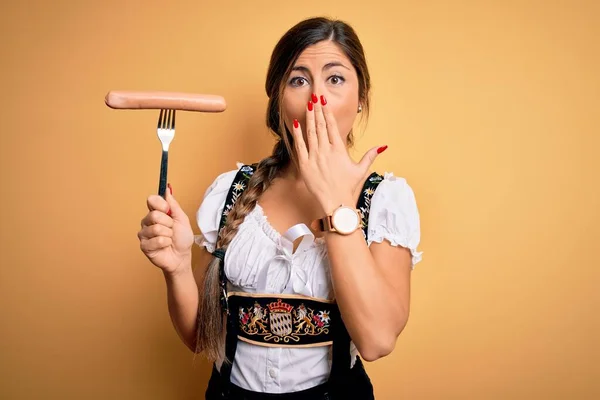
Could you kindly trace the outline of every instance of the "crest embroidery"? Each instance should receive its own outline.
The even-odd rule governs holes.
[[[290,341],[299,342],[302,336],[317,336],[329,333],[330,323],[330,313],[326,310],[322,310],[316,313],[311,308],[307,307],[302,303],[295,310],[293,306],[278,299],[278,301],[269,303],[266,308],[261,306],[256,301],[252,309],[246,309],[239,306],[240,327],[242,331],[249,335],[258,335],[263,336],[263,340],[278,343],[289,343]]]

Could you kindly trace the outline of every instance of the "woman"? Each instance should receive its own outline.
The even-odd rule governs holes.
[[[169,190],[165,199],[152,194],[147,201],[149,212],[143,219],[139,237],[143,253],[163,271],[167,283],[169,310],[174,326],[184,343],[197,353],[202,352],[215,361],[206,399],[373,399],[373,388],[360,360],[374,361],[390,353],[409,316],[410,273],[422,255],[416,250],[420,239],[419,215],[413,191],[405,180],[388,173],[383,176],[368,171],[374,160],[387,146],[371,148],[357,164],[349,157],[348,150],[353,144],[352,127],[358,114],[369,112],[370,79],[361,43],[352,28],[343,22],[318,17],[300,22],[281,37],[272,54],[265,85],[268,98],[267,125],[278,137],[272,155],[253,165],[240,166],[217,177],[207,191],[196,215],[201,234],[194,241],[202,247],[201,264],[209,267],[191,269],[191,249],[194,239],[190,222]]]

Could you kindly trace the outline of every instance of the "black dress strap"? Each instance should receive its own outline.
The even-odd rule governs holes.
[[[218,234],[220,239],[221,232],[226,223],[229,212],[243,192],[247,189],[249,181],[256,170],[257,164],[253,164],[251,165],[243,165],[238,171],[229,189],[221,216]]]
[[[365,180],[357,205],[357,209],[361,210],[361,224],[365,241],[368,237],[368,222],[370,211],[371,203],[371,199],[374,193],[378,186],[383,180],[383,176],[374,172]]]
[[[237,346],[238,327],[236,323],[237,318],[230,315],[227,290],[227,280],[224,268],[224,261],[226,249],[222,248],[218,248],[213,253],[214,256],[220,259],[219,274],[221,290],[221,305],[226,318],[225,359],[222,364],[220,371],[220,389],[222,398],[227,399],[230,395],[230,377]],[[256,164],[251,165],[243,165],[238,171],[229,189],[221,216],[218,234],[218,240],[220,239],[223,228],[226,224],[229,213],[242,193],[247,189],[249,181],[256,169]]]
[[[228,399],[230,397],[231,385],[231,371],[232,369],[238,342],[238,332],[237,319],[235,315],[227,315],[227,317],[225,347],[225,358],[222,363],[220,371],[220,381],[221,393],[224,399]]]
[[[219,225],[217,242],[221,238],[221,234],[226,223],[229,213],[243,192],[247,189],[249,181],[256,170],[257,164],[250,165],[243,165],[238,171],[229,189],[222,212]],[[222,308],[225,313],[229,315],[229,309],[227,295],[227,280],[224,269],[224,261],[226,249],[218,248],[213,253],[214,256],[220,259],[219,277],[220,279],[221,295],[220,299]]]

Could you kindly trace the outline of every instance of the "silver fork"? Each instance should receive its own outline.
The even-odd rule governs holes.
[[[169,146],[173,139],[175,134],[175,110],[167,110],[161,109],[158,121],[157,134],[162,146],[162,154],[160,172],[159,187],[158,194],[164,198],[166,193],[167,183],[168,157],[168,152]]]

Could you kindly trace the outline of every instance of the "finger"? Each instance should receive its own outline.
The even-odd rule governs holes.
[[[329,141],[332,145],[337,146],[343,145],[343,142],[340,136],[336,120],[330,107],[327,106],[327,101],[325,97],[321,95],[321,102],[323,113],[324,118],[326,122],[327,129]]]
[[[317,153],[318,146],[318,142],[315,123],[314,104],[310,99],[307,104],[306,119],[306,128],[308,147],[308,151],[309,157]]]
[[[360,161],[359,164],[364,171],[367,171],[380,153],[387,149],[387,145],[382,147],[376,147],[372,148],[366,152]]]
[[[173,220],[178,221],[185,222],[189,221],[189,220],[183,209],[181,207],[178,202],[173,196],[173,192],[172,187],[170,183],[168,183],[168,189],[165,194],[165,197],[168,204],[169,209],[167,213]]]
[[[314,105],[314,112],[316,128],[318,143],[320,149],[325,149],[329,147],[330,143],[327,131],[327,125],[323,114],[321,101],[320,103],[317,98],[315,94],[312,99],[317,101]]]
[[[298,120],[294,119],[293,123],[292,132],[294,140],[294,146],[299,159],[300,160],[305,160],[308,156],[308,152],[304,138],[302,133],[302,129],[300,124]]]
[[[169,210],[169,206],[166,200],[166,199],[161,196],[157,195],[150,195],[147,199],[147,206],[148,210],[152,211],[155,210],[165,213]]]
[[[144,239],[140,241],[140,248],[144,251],[148,252],[149,251],[156,251],[168,247],[172,245],[172,238],[163,236],[159,236],[149,239]]]
[[[157,210],[153,210],[148,213],[141,221],[141,227],[149,226],[157,224],[166,226],[167,228],[172,228],[174,224],[174,220],[165,213]]]
[[[155,225],[144,226],[138,234],[138,239],[149,239],[160,236],[171,237],[173,236],[173,230],[165,225],[157,224],[153,224]]]

